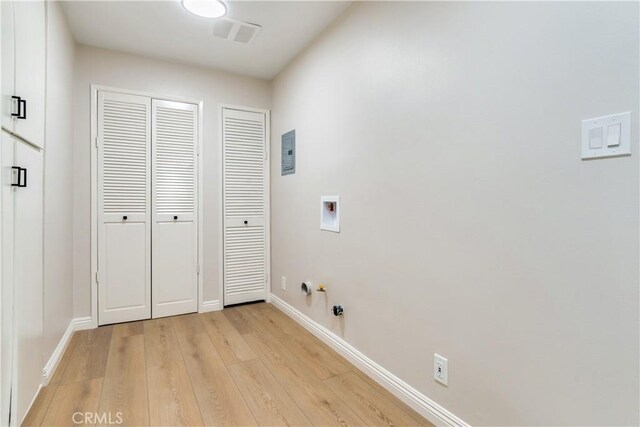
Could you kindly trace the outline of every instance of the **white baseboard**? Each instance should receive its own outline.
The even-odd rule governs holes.
[[[47,386],[55,371],[63,355],[74,332],[81,330],[89,329],[93,328],[92,317],[83,317],[81,318],[76,318],[72,319],[49,359],[43,369],[43,377],[42,386]]]
[[[222,310],[222,305],[219,300],[211,300],[207,301],[203,301],[201,307],[199,311],[200,313],[204,313],[209,312]]]
[[[423,394],[378,364],[340,337],[307,316],[272,293],[270,299],[271,303],[308,330],[318,338],[366,373],[382,386],[430,421],[437,425],[460,426],[470,426],[464,421]]]
[[[97,325],[94,325],[94,321],[93,321],[92,317],[88,316],[86,317],[75,318],[71,321],[74,323],[74,330],[76,331],[89,329],[93,329],[97,327]]]
[[[67,328],[46,364],[43,369],[43,380],[42,385],[47,386],[60,361],[75,330],[74,318],[72,319],[69,324]]]

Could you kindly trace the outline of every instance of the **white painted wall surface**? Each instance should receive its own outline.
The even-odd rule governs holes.
[[[47,66],[46,97],[46,149],[44,155],[44,333],[44,363],[48,360],[73,317],[73,177],[73,151],[72,113],[75,43],[58,2],[49,2],[47,6]]]
[[[74,312],[76,317],[90,316],[90,310],[90,206],[90,85],[94,84],[204,100],[204,142],[203,155],[204,181],[201,186],[204,193],[203,219],[204,229],[204,264],[201,270],[204,275],[204,301],[219,300],[222,296],[222,289],[219,280],[219,261],[218,244],[221,237],[218,221],[221,210],[219,188],[219,157],[221,153],[218,131],[218,103],[225,103],[270,109],[270,85],[267,81],[233,75],[228,73],[165,62],[133,55],[79,45],[76,50],[74,122],[74,186]]]
[[[639,424],[639,276],[638,3],[520,3],[358,2],[274,81],[272,128],[272,291],[455,414],[473,425],[598,425]],[[584,162],[580,160],[580,120],[632,110],[633,157]],[[341,195],[341,233],[319,231],[320,195]],[[280,135],[296,128],[296,175],[280,176]],[[449,360],[449,387],[443,387],[432,379],[432,362],[435,351]],[[298,289],[303,280],[326,284],[329,291],[306,302]],[[344,304],[345,316],[338,320],[328,313],[332,303]],[[280,291],[280,276],[287,276],[288,291]]]

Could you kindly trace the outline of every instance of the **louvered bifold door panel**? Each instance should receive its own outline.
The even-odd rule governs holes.
[[[265,114],[224,108],[223,113],[223,161],[224,247],[224,304],[226,305],[266,299],[266,200],[266,136]]]
[[[150,318],[151,314],[151,106],[150,98],[111,92],[99,91],[98,96],[98,217],[98,299],[99,325]]]
[[[154,318],[187,313],[197,311],[197,268],[198,256],[197,201],[198,105],[158,100],[152,100],[153,209],[152,267],[153,275],[152,315]]]

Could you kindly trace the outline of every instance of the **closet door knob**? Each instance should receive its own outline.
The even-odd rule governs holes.
[[[178,216],[174,216],[173,219],[176,220],[178,219]]]
[[[248,223],[247,219],[246,221],[245,219],[244,224],[247,225]]]
[[[127,220],[128,219],[128,215],[127,217],[126,215],[122,217],[123,220]]]

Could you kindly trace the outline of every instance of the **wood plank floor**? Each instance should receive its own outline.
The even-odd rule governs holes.
[[[108,326],[75,333],[49,385],[41,390],[23,425],[64,426],[73,425],[186,426],[209,425],[243,426],[318,425],[411,425],[432,426],[428,422],[291,319],[269,304],[259,303],[228,308],[218,312],[194,314]]]

